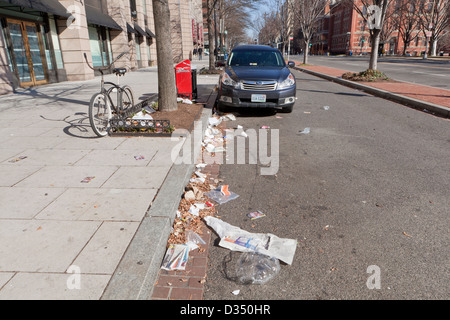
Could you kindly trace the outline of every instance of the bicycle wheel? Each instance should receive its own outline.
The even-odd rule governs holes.
[[[134,98],[132,90],[128,85],[124,85],[126,86],[121,87],[121,96],[120,101],[121,99],[120,107],[122,111],[125,111],[130,108],[134,106]]]
[[[102,137],[107,136],[110,126],[109,120],[111,119],[112,115],[111,109],[109,103],[105,94],[101,93],[97,93],[91,98],[89,106],[89,118],[90,124],[94,132],[97,136]]]

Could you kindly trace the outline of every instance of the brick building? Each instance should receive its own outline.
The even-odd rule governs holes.
[[[123,58],[116,63],[115,67],[126,67],[130,70],[157,65],[152,0],[0,0],[0,95],[11,92],[18,87],[26,87],[55,82],[92,79],[95,73],[85,64],[84,53],[88,55],[88,60],[96,67],[108,65],[116,56],[125,51],[129,52],[128,59]],[[201,0],[169,0],[171,16],[173,53],[175,63],[188,58],[193,46],[198,43],[197,34],[193,29],[202,28]]]
[[[358,12],[348,3],[340,1],[330,1],[319,21],[317,31],[312,41],[311,54],[326,54],[327,52],[331,54],[368,54],[372,50],[370,42],[369,32],[367,24]],[[399,0],[391,3],[391,10],[395,10],[385,24],[390,25],[391,29],[383,34],[380,40],[380,46],[379,51],[392,55],[399,55],[403,54],[404,44],[398,30],[394,29],[396,20],[400,19],[398,11],[395,11],[403,0]],[[426,45],[426,39],[422,33],[418,28],[412,31],[413,41],[408,44],[406,54],[411,55],[420,55],[425,51]],[[363,6],[360,0],[359,5],[363,13],[366,9]]]

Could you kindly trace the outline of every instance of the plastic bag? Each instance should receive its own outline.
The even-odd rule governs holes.
[[[215,189],[203,194],[206,196],[212,200],[213,200],[219,204],[223,204],[231,200],[233,200],[239,197],[239,195],[233,192],[229,191],[225,194],[222,190],[222,186],[221,186],[216,189]]]
[[[188,229],[186,231],[186,237],[188,242],[192,242],[196,244],[206,244],[204,240],[196,233],[192,230]]]
[[[280,264],[278,259],[270,257],[256,253],[243,253],[240,258],[237,262],[236,269],[236,274],[238,282],[245,284],[265,284],[280,272]]]

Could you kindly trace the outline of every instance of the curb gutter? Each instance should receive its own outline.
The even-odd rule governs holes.
[[[153,203],[142,221],[103,294],[100,300],[147,300],[151,298],[154,287],[164,255],[166,251],[166,246],[181,197],[195,167],[195,161],[201,150],[200,146],[203,139],[203,134],[194,134],[195,128],[191,132],[192,140],[188,137],[184,143],[191,143],[194,148],[194,161],[190,164],[181,164],[172,166]],[[199,119],[203,128],[205,128],[212,109],[204,108]]]
[[[450,118],[450,108],[449,108],[431,103],[397,94],[383,90],[358,83],[313,71],[298,67],[292,68],[327,80],[332,81],[345,86],[364,91],[364,92],[389,100],[423,111],[426,110],[437,115],[447,118]]]

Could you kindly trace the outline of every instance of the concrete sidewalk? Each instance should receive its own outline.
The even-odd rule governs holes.
[[[425,110],[443,117],[450,118],[450,91],[446,90],[412,83],[402,82],[359,82],[343,80],[341,75],[349,71],[329,67],[313,65],[298,65],[295,69],[344,85],[384,98],[421,110]]]
[[[164,237],[169,237],[172,206],[177,207],[181,193],[185,177],[191,174],[189,165],[173,165],[168,159],[174,146],[183,142],[187,138],[119,137],[96,138],[90,127],[87,113],[90,97],[99,90],[100,78],[88,81],[59,83],[26,89],[18,89],[16,93],[0,97],[0,241],[0,299],[101,299],[118,269],[122,278],[134,270],[122,264],[137,248],[146,255],[134,264],[141,268],[158,266],[162,257],[157,255],[165,250]],[[153,67],[130,72],[120,82],[129,85],[134,89],[136,102],[149,97],[157,97],[157,69]],[[198,76],[201,103],[207,103],[218,76]],[[145,298],[145,286],[141,286],[139,295],[133,295],[122,283],[121,287],[109,286],[107,298]],[[201,118],[206,121],[212,110],[205,108]],[[206,61],[192,61],[199,69],[206,65]],[[145,281],[152,286],[150,273],[147,268]],[[115,75],[107,75],[104,80],[115,81]],[[81,182],[88,177],[94,177],[89,183]],[[157,211],[165,210],[163,219]],[[137,161],[134,156],[145,156]],[[145,232],[146,238],[139,237]]]

